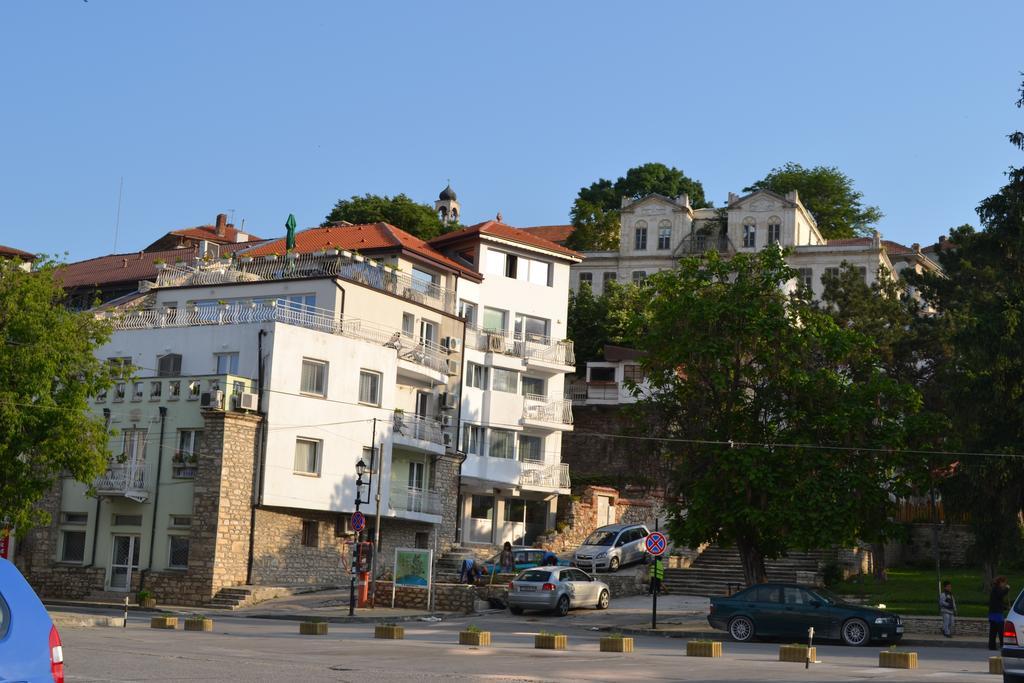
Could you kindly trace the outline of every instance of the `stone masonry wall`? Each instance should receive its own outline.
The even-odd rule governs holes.
[[[614,523],[642,523],[653,529],[654,523],[661,510],[658,500],[652,497],[642,498],[622,498],[615,488],[596,486],[586,486],[580,496],[560,497],[557,519],[560,530],[556,534],[540,537],[536,543],[556,553],[568,552],[580,546],[588,535],[598,527],[598,513],[597,496],[611,496],[614,509]]]
[[[933,528],[932,524],[909,524],[909,536],[905,542],[887,545],[886,552],[889,565],[925,563],[934,563]],[[972,563],[969,554],[975,542],[974,535],[969,526],[954,524],[942,524],[939,528],[939,548],[940,562],[943,567],[955,568],[968,566]]]
[[[442,507],[442,520],[437,530],[438,537],[437,556],[440,556],[456,545],[456,532],[459,512],[457,504],[459,485],[460,462],[458,458],[446,455],[438,458],[435,462],[434,468],[435,476],[435,487],[438,491]]]
[[[335,536],[335,523],[338,517],[338,513],[272,508],[261,508],[256,511],[256,530],[254,546],[253,584],[284,586],[308,584],[319,585],[341,585],[349,580],[349,574],[344,571],[341,561],[350,562],[348,542],[354,539],[352,535]],[[318,526],[317,547],[302,546],[302,529],[304,520],[316,522]]]
[[[653,450],[644,442],[621,439],[610,439],[590,435],[597,433],[641,434],[646,430],[641,426],[633,423],[628,407],[608,405],[587,406],[573,405],[574,430],[562,435],[562,461],[569,464],[573,481],[583,486],[594,485],[613,487],[624,491],[627,487],[655,488],[660,482],[665,481],[664,461],[659,452]]]
[[[441,612],[470,613],[474,611],[474,602],[477,596],[477,591],[471,586],[458,584],[433,584],[432,588],[434,605],[432,610]],[[430,596],[428,590],[399,586],[395,592],[395,607],[399,608],[427,610]],[[375,596],[377,606],[391,606],[392,583],[388,581],[378,581]]]

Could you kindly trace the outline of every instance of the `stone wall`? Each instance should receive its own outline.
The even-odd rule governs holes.
[[[312,585],[341,585],[349,581],[349,574],[344,571],[342,559],[347,564],[350,560],[348,542],[355,537],[349,535],[335,536],[338,513],[277,508],[259,508],[256,512],[256,525],[252,579],[253,584],[277,586]],[[315,522],[317,526],[317,547],[302,545],[302,528],[305,521]]]
[[[612,497],[614,523],[642,523],[653,529],[654,523],[661,511],[659,500],[653,497],[639,498],[621,498],[617,489],[600,486],[587,486],[582,490],[581,495],[568,497],[564,496],[560,497],[557,517],[557,526],[559,530],[556,534],[538,537],[536,544],[557,553],[569,552],[581,545],[588,535],[598,527],[598,496]]]
[[[458,525],[458,516],[459,512],[457,504],[459,485],[460,459],[456,457],[446,455],[438,458],[435,462],[434,468],[435,478],[435,487],[438,491],[442,507],[442,521],[437,530],[437,556],[443,554],[456,545],[456,532]]]
[[[629,407],[610,405],[585,406],[573,405],[574,430],[562,435],[562,461],[569,464],[573,480],[584,486],[593,485],[607,486],[623,490],[632,486],[650,489],[657,488],[666,478],[664,459],[659,452],[651,448],[647,442],[640,442],[624,439],[610,439],[588,435],[598,433],[642,434],[649,431],[635,424],[629,414]]]
[[[934,530],[932,524],[909,524],[907,541],[886,545],[886,557],[888,565],[934,563]],[[974,535],[968,525],[942,524],[939,529],[939,551],[941,566],[949,568],[956,568],[978,564],[970,559],[970,551],[975,542]]]
[[[458,584],[433,584],[432,588],[434,605],[433,611],[462,613],[466,614],[474,611],[474,602],[477,597],[477,593],[473,586]],[[428,602],[430,598],[430,591],[422,589],[400,586],[396,589],[394,607],[399,608],[429,610]],[[377,581],[375,597],[377,606],[391,606],[392,588],[392,581]]]

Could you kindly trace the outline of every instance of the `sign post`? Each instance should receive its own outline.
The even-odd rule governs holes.
[[[420,588],[428,590],[428,604],[432,581],[432,567],[433,551],[429,549],[396,548],[392,586],[392,596],[391,607],[394,608],[396,591],[398,587]]]
[[[667,549],[667,540],[664,534],[658,531],[655,531],[648,535],[645,541],[645,547],[647,552],[653,556],[653,563],[649,570],[651,579],[652,607],[652,629],[657,629],[657,596],[660,591],[661,581],[663,577],[663,571],[661,557]]]

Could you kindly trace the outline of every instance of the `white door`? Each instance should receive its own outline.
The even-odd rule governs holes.
[[[468,537],[468,542],[489,544],[493,542],[494,497],[490,496],[471,495],[471,509],[467,527],[469,532]]]
[[[410,462],[408,474],[408,488],[409,510],[415,512],[423,512],[423,500],[424,474],[425,468],[423,462]]]
[[[132,576],[139,568],[139,552],[140,540],[137,536],[123,535],[114,535],[113,540],[113,551],[110,575],[110,589],[127,592],[131,590]]]
[[[612,498],[608,496],[597,496],[597,523],[599,527],[614,524],[614,506],[611,504]]]

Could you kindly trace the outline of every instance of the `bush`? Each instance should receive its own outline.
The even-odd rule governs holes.
[[[839,583],[843,580],[843,575],[842,568],[837,562],[830,562],[825,564],[822,571],[822,579],[826,587],[831,587]]]
[[[153,593],[147,590],[139,590],[136,595],[137,603],[141,604],[144,601],[153,598]]]

